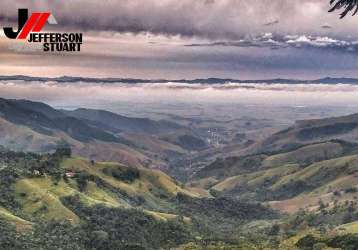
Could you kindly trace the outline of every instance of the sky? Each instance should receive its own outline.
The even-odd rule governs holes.
[[[1,26],[17,26],[17,9],[28,8],[30,12],[41,11],[50,11],[57,21],[56,25],[46,24],[44,32],[83,32],[84,40],[81,52],[71,53],[51,53],[40,51],[18,51],[13,48],[24,43],[8,39],[0,31],[0,75],[63,76],[114,77],[156,79],[186,79],[214,77],[244,79],[288,78],[303,79],[312,79],[329,76],[334,77],[358,77],[358,33],[356,29],[358,22],[358,16],[339,19],[339,12],[329,13],[329,0],[178,0],[106,0],[102,1],[88,0],[47,1],[13,0],[1,0],[0,5],[0,18]]]

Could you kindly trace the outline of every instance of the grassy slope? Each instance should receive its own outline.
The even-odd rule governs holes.
[[[142,194],[152,198],[152,195],[150,189],[153,188],[164,190],[167,194],[171,196],[175,196],[179,192],[184,193],[190,196],[200,196],[181,187],[171,178],[167,175],[160,171],[143,168],[138,168],[140,175],[139,179],[130,184],[123,182],[119,181],[113,177],[108,175],[103,172],[104,169],[109,168],[116,168],[124,170],[129,168],[128,167],[115,163],[108,162],[96,163],[94,167],[87,161],[83,159],[79,158],[72,158],[64,161],[63,166],[64,168],[76,170],[81,171],[85,171],[102,179],[106,182],[115,187],[125,191],[129,194],[133,195],[136,194]]]
[[[29,215],[39,217],[46,220],[53,219],[68,220],[74,223],[79,223],[79,218],[73,212],[64,206],[61,202],[59,198],[62,196],[70,195],[75,193],[75,190],[65,184],[61,182],[57,185],[54,185],[50,179],[46,178],[38,178],[34,179],[23,179],[17,182],[15,186],[16,193],[19,200],[22,206],[24,213]]]
[[[265,170],[260,171],[249,174],[241,175],[230,177],[212,187],[214,189],[220,191],[228,191],[233,189],[239,185],[244,185],[247,187],[254,187],[264,183],[264,181],[275,177],[283,177],[295,171],[299,168],[297,164],[291,164],[283,166]]]
[[[337,229],[340,231],[352,233],[358,234],[358,221],[357,221],[350,223],[339,226]]]
[[[265,159],[262,164],[265,167],[281,166],[285,164],[292,163],[299,163],[303,164],[316,162],[317,161],[340,156],[343,152],[343,148],[341,144],[332,142],[326,142],[322,143],[305,146],[287,153],[277,154],[270,156]]]
[[[26,230],[27,229],[31,227],[32,223],[21,218],[12,214],[12,213],[4,208],[0,207],[0,218],[6,220],[6,221],[15,225],[18,231]]]
[[[358,155],[353,155],[320,162],[311,165],[297,172],[282,178],[271,187],[273,191],[283,188],[285,184],[287,185],[290,181],[295,180],[295,181],[300,180],[310,183],[317,183],[318,187],[308,192],[305,192],[291,199],[273,202],[270,204],[275,208],[279,209],[283,211],[292,213],[297,211],[301,208],[307,208],[311,210],[318,208],[318,202],[321,200],[332,205],[334,199],[335,200],[342,202],[355,199],[355,194],[353,194],[342,192],[346,188],[358,186],[358,176],[356,173],[358,170]],[[340,191],[340,196],[333,195],[335,191]]]
[[[222,181],[227,178],[244,174],[252,173],[266,169],[279,167],[290,164],[298,164],[302,166],[306,166],[315,162],[342,156],[346,153],[346,148],[342,143],[329,141],[326,142],[303,146],[287,152],[268,155],[266,154],[251,155],[240,157],[231,157],[216,161],[200,170],[195,174],[194,178],[204,179],[212,177]]]
[[[292,180],[304,180],[302,181],[313,180],[322,181],[327,180],[326,184],[329,180],[333,181],[340,177],[344,176],[348,174],[351,174],[358,170],[358,155],[351,156],[347,156],[319,162],[312,164],[311,165],[283,178],[273,186],[273,190],[278,189]]]
[[[75,179],[70,179],[67,183],[63,180],[55,183],[51,178],[44,176],[45,177],[25,178],[20,178],[15,185],[16,197],[22,206],[22,212],[29,218],[35,217],[47,220],[53,219],[70,221],[74,224],[81,222],[78,216],[69,209],[61,202],[61,198],[69,196],[78,195],[82,203],[89,207],[98,204],[112,207],[133,208],[128,201],[119,196],[111,190],[103,187],[98,186],[95,182],[88,181],[86,188],[80,193]],[[119,164],[107,162],[103,163],[97,163],[93,166],[86,160],[79,158],[71,158],[63,161],[62,166],[65,169],[71,169],[78,172],[85,172],[102,180],[106,185],[125,193],[131,197],[142,197],[147,205],[154,209],[143,209],[147,214],[151,215],[160,220],[168,220],[175,219],[178,215],[157,211],[164,211],[172,205],[166,199],[176,196],[177,193],[181,192],[193,197],[199,197],[199,194],[188,190],[182,187],[171,178],[162,172],[158,171],[141,168],[139,169],[140,177],[132,183],[127,183],[119,180],[103,172],[104,169],[111,169],[116,168],[124,170],[129,168]],[[11,214],[10,212],[0,208],[0,216],[11,220],[17,224],[21,224],[28,225],[28,222]],[[188,223],[191,218],[184,218]]]
[[[283,153],[270,156],[264,159],[261,166],[258,170],[251,173],[232,176],[212,185],[206,186],[206,188],[224,192],[231,192],[240,186],[250,190],[261,190],[264,184],[267,192],[290,192],[296,191],[295,184],[304,183],[302,190],[299,190],[297,194],[293,194],[293,198],[277,201],[269,202],[273,208],[290,213],[296,212],[301,208],[306,208],[313,210],[318,208],[318,203],[320,199],[332,206],[334,200],[341,202],[348,200],[354,200],[356,195],[351,193],[346,193],[342,190],[352,187],[358,186],[358,155],[351,155],[325,160],[318,161],[307,166],[301,164],[305,162],[315,161],[321,158],[332,157],[343,153],[341,144],[332,142],[328,142],[306,146],[287,153]],[[198,186],[201,183],[207,183],[207,179],[214,180],[214,178],[206,178],[195,182]],[[333,193],[339,191],[341,195],[338,196]],[[292,187],[290,191],[287,187]]]

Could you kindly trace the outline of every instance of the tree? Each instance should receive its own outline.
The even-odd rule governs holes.
[[[270,229],[268,233],[268,235],[273,236],[277,236],[279,234],[280,230],[280,226],[278,224],[274,224]]]
[[[334,6],[328,11],[331,12],[342,9],[343,7],[344,11],[341,13],[340,17],[341,16],[340,18],[344,18],[349,12],[353,12],[352,16],[353,15],[357,14],[358,10],[358,0],[330,0],[330,4]]]
[[[14,227],[8,224],[0,219],[0,249],[20,249],[21,244],[20,243],[17,238],[16,232]]]
[[[72,150],[70,146],[65,146],[63,147],[58,147],[55,152],[54,155],[61,157],[71,157],[72,155]]]

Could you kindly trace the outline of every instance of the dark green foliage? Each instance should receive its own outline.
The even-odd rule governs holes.
[[[266,156],[261,154],[255,155],[240,157],[229,157],[224,159],[218,158],[212,163],[198,171],[195,175],[195,178],[204,178],[214,176],[221,179],[227,177],[241,174],[250,173],[254,171],[258,170]]]
[[[268,232],[268,235],[275,236],[279,234],[280,230],[280,226],[276,224],[274,224],[270,229]]]
[[[215,197],[220,197],[222,194],[223,193],[215,189],[210,189],[209,191],[212,196]]]
[[[185,149],[190,150],[198,150],[202,149],[206,147],[206,142],[201,139],[197,137],[190,135],[183,135],[178,137],[178,145]]]
[[[346,210],[343,216],[342,221],[343,224],[351,223],[352,222],[358,220],[358,216],[356,212],[355,213],[355,208],[353,204],[354,203],[351,203]]]
[[[70,146],[59,146],[56,150],[54,154],[55,157],[64,158],[70,158],[72,155],[72,151]]]
[[[87,186],[87,183],[90,177],[87,173],[78,173],[76,176],[75,180],[76,180],[79,191],[84,192]]]
[[[133,168],[124,169],[114,168],[107,168],[102,171],[106,174],[109,175],[110,175],[120,181],[131,183],[133,182],[140,177],[140,174],[138,170]]]
[[[148,215],[138,210],[133,209],[129,210],[116,208],[110,208],[102,206],[97,206],[89,208],[81,205],[78,200],[70,197],[63,202],[73,210],[76,214],[80,216],[84,223],[81,227],[84,232],[86,232],[88,240],[87,247],[92,247],[92,249],[127,249],[126,246],[133,250],[135,246],[140,246],[145,249],[157,249],[164,247],[165,249],[185,243],[191,238],[189,228],[179,221],[171,221],[165,222],[159,221]]]
[[[16,232],[14,227],[8,224],[2,220],[0,218],[0,249],[9,250],[21,249],[22,248],[21,245],[22,245],[17,238],[18,236]]]
[[[185,214],[190,215],[199,215],[197,214],[206,215],[212,217],[220,217],[224,216],[244,220],[249,220],[265,218],[276,218],[277,214],[271,210],[259,204],[250,203],[246,203],[224,197],[214,199],[212,198],[194,198],[187,196],[184,194],[179,193],[176,198],[179,209]]]
[[[299,131],[298,135],[297,135],[299,139],[306,140],[312,140],[316,138],[335,135],[342,134],[349,132],[358,127],[358,123],[350,122],[352,123],[336,123],[331,125],[327,125],[318,127],[313,127],[305,128]]]
[[[260,200],[282,200],[291,198],[299,194],[308,190],[312,190],[317,186],[313,184],[315,182],[309,182],[302,180],[291,180],[291,181],[285,184],[274,192],[272,192],[268,190],[264,187],[258,190],[254,190],[256,191],[257,198]]]
[[[340,235],[332,238],[324,239],[326,238],[317,238],[312,235],[308,235],[299,240],[296,245],[299,249],[304,250],[312,250],[316,248],[314,247],[320,244],[323,245],[323,244],[329,247],[333,248],[337,248],[347,250],[356,250],[358,245],[358,235],[348,234],[344,235]]]
[[[247,222],[254,220],[278,218],[278,214],[271,210],[259,204],[252,204],[238,201],[223,197],[212,199],[207,198],[203,199],[193,198],[187,196],[179,193],[176,198],[176,204],[178,208],[177,213],[187,216],[193,219],[197,230],[205,235],[227,238],[228,239],[235,237],[235,233],[237,233],[242,225]]]
[[[89,241],[89,240],[86,236],[85,232],[78,227],[74,227],[67,223],[57,222],[39,222],[35,224],[31,231],[21,233],[17,232],[14,227],[0,220],[0,249],[5,250],[60,250],[58,249],[65,250],[85,250],[85,243]]]
[[[301,210],[289,219],[289,221],[286,226],[286,230],[294,230],[302,228],[307,226],[321,230],[321,228],[324,232],[327,228],[330,229],[338,227],[340,225],[352,222],[358,220],[358,215],[354,203],[344,204],[336,204],[332,207],[328,207],[326,203],[320,202],[319,204],[320,208],[318,211],[312,212]]]
[[[67,222],[57,222],[51,221],[46,223],[42,222],[36,223],[33,229],[33,233],[24,234],[21,238],[24,246],[27,246],[23,249],[35,250],[39,249],[50,250],[58,250],[56,249],[70,250],[74,249],[79,250],[83,250],[88,248],[85,248],[85,243],[88,242],[88,238],[86,237],[86,233],[79,227],[75,227]]]
[[[15,199],[14,192],[12,188],[12,184],[15,183],[16,179],[18,176],[14,170],[12,169],[7,169],[0,171],[0,206],[10,209],[15,209],[19,207],[18,203]]]
[[[346,194],[347,193],[357,193],[358,191],[358,189],[355,187],[350,187],[348,188],[347,188],[344,190]]]
[[[317,243],[320,242],[312,235],[310,234],[300,239],[296,244],[297,248],[298,247],[302,250],[313,250],[313,246]]]
[[[336,190],[332,193],[336,196],[341,196],[341,195],[340,191]]]
[[[119,248],[130,245],[138,245],[146,248],[147,249],[159,249],[161,246],[167,248],[181,244],[187,241],[189,237],[189,231],[182,225],[175,222],[161,222],[156,220],[152,217],[135,210],[110,209],[102,207],[97,207],[92,209],[83,211],[83,214],[88,218],[86,231],[94,231],[101,230],[108,233],[108,240],[99,245],[98,249],[112,249]],[[107,245],[107,248],[102,247]]]
[[[337,236],[331,239],[327,240],[326,244],[330,247],[335,248],[340,248],[346,250],[356,250],[358,245],[358,235],[348,234],[347,235],[343,235]]]

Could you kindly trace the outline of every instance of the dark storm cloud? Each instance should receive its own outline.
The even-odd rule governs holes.
[[[358,65],[356,58],[358,49],[357,17],[340,20],[338,13],[328,13],[329,0],[151,0],[70,0],[64,1],[46,0],[1,0],[0,5],[0,22],[2,26],[8,25],[17,26],[17,8],[27,8],[31,11],[52,11],[59,25],[46,25],[45,31],[74,31],[83,32],[85,41],[81,53],[64,56],[60,54],[26,53],[9,50],[9,45],[15,43],[2,35],[0,29],[0,55],[6,59],[0,60],[0,75],[18,74],[44,76],[78,75],[96,77],[163,78],[167,79],[220,77],[241,78],[309,77],[317,78],[328,75],[339,76],[343,71],[356,76]],[[329,24],[332,28],[322,26]]]
[[[237,39],[248,34],[258,34],[264,29],[268,31],[282,33],[300,32],[305,33],[314,31],[319,32],[320,23],[324,22],[331,23],[337,21],[338,17],[334,14],[328,14],[329,5],[328,0],[305,0],[299,1],[277,0],[179,0],[106,0],[102,1],[88,0],[57,1],[53,0],[2,0],[0,4],[0,20],[16,20],[17,8],[28,8],[32,11],[40,11],[49,10],[53,12],[61,27],[71,26],[86,30],[94,30],[138,33],[143,32],[149,32],[156,34],[190,36],[196,36],[210,38],[216,38]],[[349,21],[343,20],[347,29],[354,26]]]

